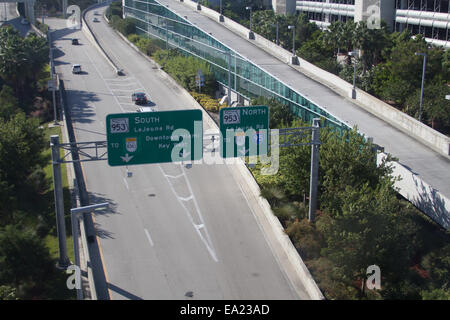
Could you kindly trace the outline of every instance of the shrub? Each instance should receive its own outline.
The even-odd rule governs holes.
[[[320,257],[320,251],[323,244],[320,233],[316,230],[314,225],[310,223],[306,218],[301,220],[297,220],[292,223],[286,228],[286,232],[292,240],[296,248],[299,250],[302,257],[308,259],[316,259]]]
[[[128,40],[134,44],[136,44],[139,40],[140,38],[141,37],[136,34],[131,34],[127,36]]]
[[[216,99],[212,98],[208,95],[203,93],[200,93],[193,91],[189,93],[191,94],[191,96],[206,110],[212,112],[218,112],[220,109],[229,106],[225,103],[219,106],[220,99]]]

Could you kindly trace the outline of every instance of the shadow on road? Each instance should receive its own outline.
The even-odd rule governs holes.
[[[67,36],[74,33],[75,32],[79,31],[78,30],[66,28],[62,29],[51,29],[50,28],[52,41],[58,40],[62,40],[66,39]],[[71,37],[70,38],[71,40]]]
[[[97,95],[91,92],[82,91],[74,90],[66,90],[68,107],[69,107],[71,114],[72,121],[76,123],[91,123],[95,121],[95,112],[94,107],[90,105],[94,102],[100,101]]]
[[[107,217],[112,214],[118,214],[116,210],[118,205],[111,199],[104,197],[104,195],[97,193],[88,192],[89,203],[93,204],[97,204],[101,203],[108,202],[109,204],[108,208],[97,210],[94,211],[94,217],[101,216],[105,216]],[[113,233],[104,229],[102,229],[99,223],[95,222],[94,225],[96,232],[97,236],[102,239],[114,239]]]
[[[412,203],[422,211],[426,213],[430,217],[441,226],[448,229],[450,225],[450,214],[447,210],[446,199],[440,195],[438,191],[432,188],[425,186],[423,182],[419,179],[415,179],[414,183],[415,183],[417,190],[421,190],[419,196],[414,197]]]
[[[117,293],[128,299],[133,300],[145,300],[135,295],[110,283],[108,283],[108,289]]]

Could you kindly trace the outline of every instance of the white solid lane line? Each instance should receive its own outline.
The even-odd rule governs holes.
[[[154,246],[154,244],[147,229],[144,229],[146,235],[149,242],[152,247]]]

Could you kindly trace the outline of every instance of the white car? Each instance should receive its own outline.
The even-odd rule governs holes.
[[[155,109],[152,107],[141,107],[136,111],[139,112],[155,112]]]
[[[74,74],[78,74],[82,72],[81,67],[81,65],[79,64],[74,64],[72,67],[72,73]]]
[[[94,22],[99,22],[99,21],[96,16],[95,18],[94,16],[93,21]]]

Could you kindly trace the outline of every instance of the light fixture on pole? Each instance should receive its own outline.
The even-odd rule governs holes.
[[[352,95],[351,95],[353,100],[354,99],[356,98],[356,57],[360,56],[359,55],[359,51],[357,50],[356,50],[349,52],[348,55],[355,58],[354,61],[354,67],[353,82]]]
[[[418,119],[420,123],[421,122],[422,110],[423,97],[424,85],[425,76],[426,64],[427,53],[422,53],[416,52],[415,55],[419,55],[424,57],[423,60],[423,69],[422,76],[421,91],[420,102],[419,117]]]
[[[224,18],[222,10],[222,0],[220,0],[220,9],[219,22],[224,22]]]
[[[272,25],[276,27],[276,45],[279,45],[279,25],[278,20],[277,20],[275,25]]]
[[[289,30],[293,30],[293,40],[292,53],[294,57],[295,55],[295,26],[293,25],[289,25],[288,28]]]
[[[289,30],[293,30],[293,40],[292,51],[291,64],[298,64],[297,62],[297,58],[295,52],[295,25],[289,25],[288,28]]]
[[[250,11],[250,28],[249,35],[249,39],[253,40],[255,39],[254,34],[252,31],[252,8],[249,6],[248,5],[245,9]]]

